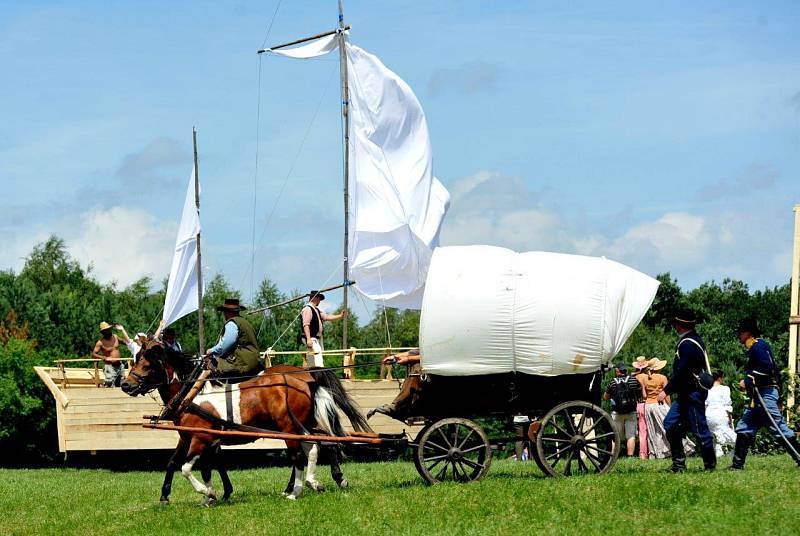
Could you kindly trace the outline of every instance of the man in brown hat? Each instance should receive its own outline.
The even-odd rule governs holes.
[[[259,353],[255,330],[251,324],[238,314],[246,308],[240,304],[238,298],[225,299],[224,304],[215,308],[223,313],[225,319],[225,323],[218,343],[207,352],[206,357],[212,368],[216,368],[220,378],[227,378],[241,380],[257,375],[261,368],[259,360]]]
[[[92,354],[93,358],[102,360],[104,364],[105,387],[120,386],[122,379],[124,367],[121,359],[121,355],[119,349],[119,341],[116,335],[113,334],[111,325],[106,322],[101,322],[99,328],[102,337],[95,344]]]

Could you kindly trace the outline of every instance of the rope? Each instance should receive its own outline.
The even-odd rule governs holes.
[[[282,0],[279,0],[277,3],[271,19],[267,29],[266,34],[262,43],[261,49],[265,48],[268,39],[272,29],[273,25],[282,2]]]
[[[253,182],[253,207],[252,222],[251,245],[250,282],[250,292],[251,298],[254,294],[253,283],[254,274],[255,252],[256,219],[257,205],[257,192],[260,143],[260,126],[261,104],[262,72],[262,64],[261,57],[259,54],[258,59],[258,80],[256,126],[256,139],[255,160]],[[270,23],[270,31],[272,25]]]
[[[330,79],[335,71],[335,67],[329,75],[328,80],[323,86],[323,91],[312,117],[306,129],[298,149],[294,156],[293,160],[280,188],[277,196],[262,228],[262,231],[256,246],[255,241],[252,250],[252,259],[254,259],[257,250],[260,251],[268,227],[275,213],[289,180],[292,176],[313,126],[315,122],[330,85]],[[252,277],[254,270],[254,261],[251,261],[251,266],[244,273],[240,286],[241,288],[249,273]],[[254,222],[253,232],[255,236],[255,224]],[[259,93],[259,107],[260,105],[260,91]]]
[[[273,343],[273,344],[269,346],[274,348],[286,333],[293,325],[296,320],[300,317],[302,313],[302,308],[301,311],[296,314],[290,322],[286,328]],[[340,269],[341,265],[342,264],[338,264],[330,274],[323,284],[322,287],[326,286],[335,273]]]

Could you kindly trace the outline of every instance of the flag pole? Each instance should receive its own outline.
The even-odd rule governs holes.
[[[197,259],[196,263],[197,279],[198,284],[197,288],[198,294],[198,348],[200,356],[205,353],[204,336],[204,318],[203,295],[203,287],[201,253],[201,234],[199,231],[196,237],[196,245]],[[199,179],[198,156],[196,130],[193,126],[193,146],[194,168],[195,194],[195,203],[199,219],[200,205],[200,196]]]
[[[347,310],[348,302],[349,260],[348,256],[349,242],[349,115],[349,95],[345,30],[342,0],[338,0],[339,46],[341,89],[343,124],[343,134],[344,156],[343,161],[344,203],[344,244],[343,267],[343,311]],[[348,348],[348,319],[345,315],[342,325],[342,349]]]

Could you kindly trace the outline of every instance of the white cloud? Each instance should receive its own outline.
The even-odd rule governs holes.
[[[72,232],[63,233],[70,254],[83,265],[92,264],[95,277],[102,282],[116,281],[119,285],[126,286],[144,276],[154,277],[156,285],[168,274],[173,254],[177,224],[173,222],[165,222],[140,209],[121,206],[117,206],[106,210],[93,210],[80,215],[77,228]]]
[[[713,279],[718,281],[726,277],[741,279],[755,288],[784,283],[788,280],[791,237],[791,206],[783,199],[765,199],[765,189],[756,203],[752,195],[717,203],[683,199],[674,203],[683,210],[658,213],[644,220],[635,220],[635,211],[611,222],[578,214],[570,214],[548,204],[544,194],[530,189],[521,178],[484,170],[451,182],[452,203],[441,233],[442,245],[490,244],[521,251],[540,250],[609,257],[652,275],[669,271],[685,285],[691,286]],[[755,169],[771,169],[751,166],[742,171],[741,177],[753,175]],[[718,186],[718,182],[700,187],[700,192]],[[769,210],[753,210],[754,206],[773,207]]]
[[[643,223],[632,228],[609,244],[609,256],[622,259],[635,260],[641,263],[646,260],[672,265],[676,268],[695,265],[705,259],[712,236],[703,217],[682,212],[666,213],[655,221]]]

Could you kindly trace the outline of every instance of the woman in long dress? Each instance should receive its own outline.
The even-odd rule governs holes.
[[[671,402],[668,396],[664,403],[658,403],[657,397],[667,384],[668,378],[657,371],[662,369],[668,362],[654,358],[649,361],[649,367],[645,369],[644,373],[638,377],[643,389],[644,405],[644,413],[647,432],[647,440],[649,457],[660,459],[670,457],[671,455],[663,423]]]
[[[720,370],[713,372],[714,383],[713,387],[709,390],[706,402],[706,418],[711,432],[714,439],[715,451],[718,458],[724,456],[724,447],[734,445],[736,440],[736,435],[731,424],[732,405],[729,387],[723,384],[724,380],[724,373]]]
[[[639,443],[639,457],[642,459],[648,459],[649,450],[648,447],[647,430],[645,412],[645,405],[646,393],[644,388],[644,384],[650,364],[650,360],[647,360],[644,356],[640,356],[632,363],[632,367],[635,371],[635,377],[642,386],[642,402],[637,404],[638,427]]]

